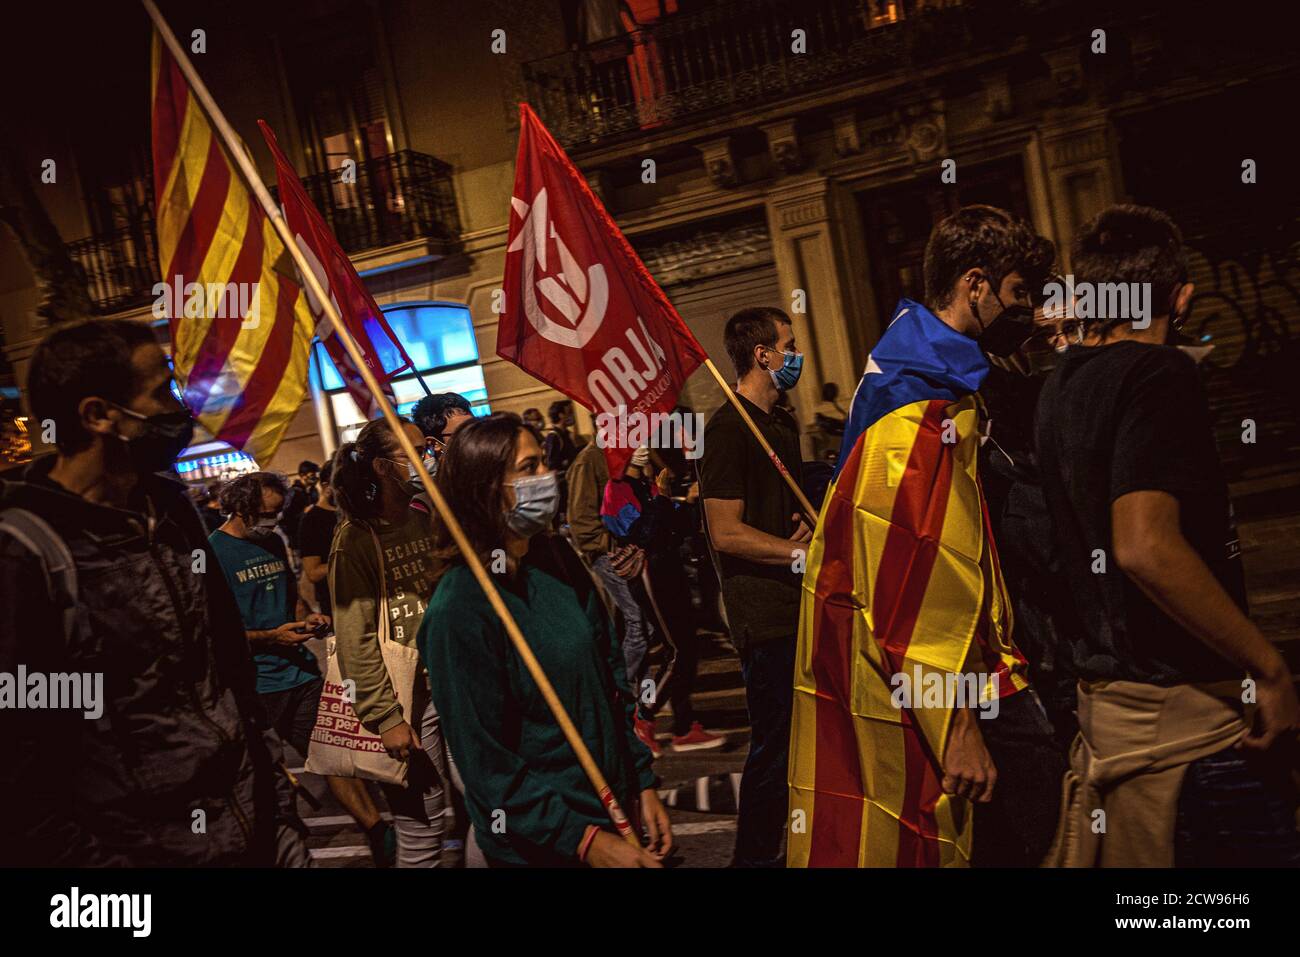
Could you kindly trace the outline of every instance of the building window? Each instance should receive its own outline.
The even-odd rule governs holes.
[[[491,412],[469,309],[464,304],[449,302],[400,303],[382,307],[386,320],[415,366],[415,373],[402,373],[392,380],[398,414],[408,415],[427,387],[430,393],[457,392],[468,400],[475,415],[487,415]],[[325,397],[325,409],[340,444],[354,439],[367,420],[349,393],[323,345],[318,342],[313,345],[312,370],[313,383]]]
[[[399,415],[409,415],[416,402],[426,394],[420,383],[422,378],[430,393],[455,392],[467,398],[475,415],[484,416],[491,412],[469,309],[462,303],[435,301],[398,304],[382,307],[385,318],[415,366],[415,372],[404,372],[391,380]],[[310,367],[311,382],[322,399],[323,417],[332,427],[337,445],[354,440],[367,420],[352,398],[320,340],[313,342]],[[196,444],[182,451],[175,466],[182,480],[195,484],[227,480],[258,469],[255,461],[246,454],[212,438],[201,426],[196,433]],[[172,390],[180,400],[179,389],[173,381]]]

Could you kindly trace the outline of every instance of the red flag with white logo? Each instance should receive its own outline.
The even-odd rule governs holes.
[[[258,124],[275,160],[280,205],[288,225],[323,288],[330,296],[342,320],[348,327],[364,359],[391,402],[397,404],[389,380],[396,374],[414,367],[372,296],[357,273],[350,259],[303,188],[294,169],[280,149],[273,131],[265,121],[259,119]],[[359,408],[369,418],[378,417],[379,407],[310,290],[303,288],[316,323],[315,334],[325,347],[346,387]]]
[[[650,416],[671,411],[688,376],[706,360],[706,354],[580,173],[527,104],[521,104],[519,141],[505,269],[505,302],[498,329],[498,354],[592,411],[599,416]],[[612,476],[621,474],[636,444],[601,441]]]

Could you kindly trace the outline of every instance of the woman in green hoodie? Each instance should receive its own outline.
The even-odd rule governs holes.
[[[434,548],[436,587],[417,640],[446,737],[465,783],[468,810],[478,845],[490,866],[606,866],[658,867],[673,845],[668,815],[655,791],[651,754],[635,736],[632,720],[634,701],[625,682],[622,652],[598,598],[580,564],[573,563],[581,577],[571,577],[549,533],[559,500],[557,476],[545,467],[537,437],[513,414],[499,413],[464,424],[444,451],[436,481],[529,645],[618,800],[649,835],[649,848],[636,848],[617,836],[599,799],[501,623],[444,525],[435,518]]]

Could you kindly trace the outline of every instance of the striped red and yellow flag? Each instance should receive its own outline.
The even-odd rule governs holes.
[[[176,63],[155,30],[153,38],[152,127],[154,179],[159,265],[167,292],[163,298],[170,330],[174,371],[186,403],[204,428],[218,439],[243,450],[265,466],[306,395],[309,354],[314,322],[291,259],[267,216],[243,182]]]
[[[979,690],[1002,697],[1026,687],[1024,661],[1010,641],[1010,611],[977,478],[978,410],[974,395],[957,399],[925,398],[904,404],[867,425],[848,452],[828,494],[808,553],[796,664],[790,762],[791,829],[787,858],[790,866],[966,866],[970,857],[971,813],[968,801],[943,794],[941,764],[952,715],[950,708],[920,706],[921,689],[931,681],[973,670],[999,675]],[[907,675],[917,707],[899,707],[893,675]]]

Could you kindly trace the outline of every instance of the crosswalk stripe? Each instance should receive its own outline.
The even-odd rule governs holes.
[[[726,688],[703,691],[692,691],[691,696],[692,703],[696,703],[698,709],[698,701],[720,699],[734,697],[744,697],[745,693],[743,686],[739,686],[734,688]]]
[[[364,846],[343,846],[309,849],[309,856],[314,859],[335,859],[361,857],[367,857],[371,854],[369,848]]]
[[[729,820],[698,822],[679,824],[673,823],[672,830],[674,836],[689,836],[730,831],[736,830],[736,821],[734,818]]]
[[[302,819],[310,827],[329,827],[343,825],[355,825],[355,819],[348,815],[329,815]],[[387,812],[381,812],[381,819],[388,821],[394,820],[392,814]]]

